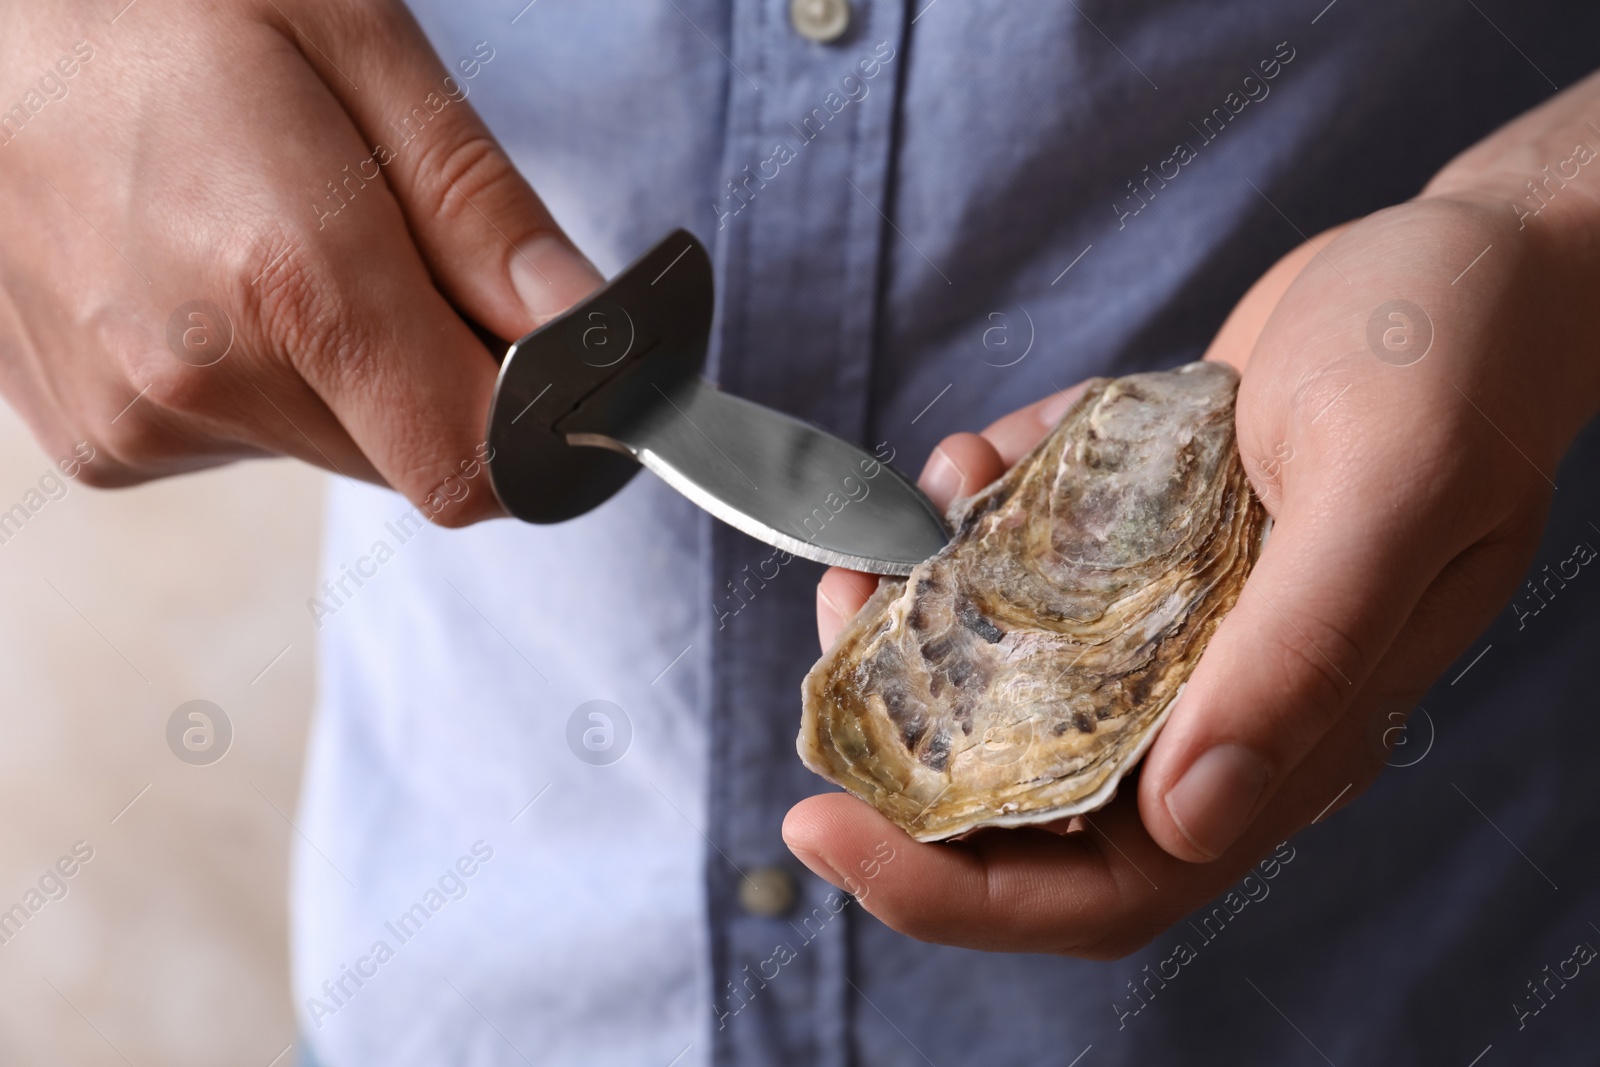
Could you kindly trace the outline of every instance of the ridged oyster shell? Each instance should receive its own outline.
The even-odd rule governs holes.
[[[1237,374],[1226,364],[1204,361],[1169,371],[1095,380],[1047,438],[1005,476],[951,509],[952,543],[903,580],[885,580],[804,680],[799,755],[810,769],[864,799],[919,840],[939,840],[985,825],[1013,826],[1059,819],[1103,806],[1152,741],[1218,623],[1236,602],[1270,521],[1250,488],[1233,436]]]

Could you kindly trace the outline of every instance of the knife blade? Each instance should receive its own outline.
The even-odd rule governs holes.
[[[940,549],[948,539],[941,518],[924,494],[897,472],[859,448],[799,420],[723,392],[698,376],[661,397],[661,404],[606,432],[569,431],[568,442],[624,450],[693,502],[744,533],[789,552],[827,564],[880,573],[904,574]]]
[[[938,510],[910,480],[862,448],[791,416],[721,391],[701,377],[714,307],[711,265],[703,246],[688,232],[679,229],[584,302],[515,343],[504,358],[491,407],[488,430],[490,482],[508,513],[531,522],[565,521],[598,506],[631,478],[641,464],[694,503],[752,537],[804,558],[876,573],[903,575],[945,545],[949,536]]]

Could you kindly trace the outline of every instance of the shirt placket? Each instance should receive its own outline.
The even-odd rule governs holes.
[[[802,35],[804,12],[792,17],[790,0],[734,2],[728,40],[729,84],[726,145],[719,188],[711,190],[718,300],[710,367],[723,388],[861,442],[865,427],[891,181],[906,10],[895,0],[854,0],[843,35],[823,45]],[[707,881],[712,977],[714,1063],[733,1065],[847,1064],[848,948],[854,903],[799,865],[781,842],[781,823],[790,806],[824,787],[796,756],[800,679],[815,658],[814,586],[821,569],[716,523],[711,535],[712,665]],[[773,690],[792,695],[773,703]]]

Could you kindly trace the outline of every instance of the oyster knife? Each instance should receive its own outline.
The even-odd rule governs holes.
[[[577,517],[604,502],[644,466],[700,507],[747,534],[803,558],[877,573],[903,575],[944,546],[949,536],[938,510],[910,480],[859,447],[776,410],[725,393],[702,377],[715,302],[710,258],[696,237],[680,228],[582,303],[511,345],[504,355],[488,419],[489,473],[494,491],[509,514],[533,523],[554,523]]]

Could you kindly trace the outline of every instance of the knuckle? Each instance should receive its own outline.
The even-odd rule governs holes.
[[[240,319],[237,327],[266,353],[279,354],[306,380],[337,390],[357,387],[374,372],[376,349],[352,324],[345,287],[325,258],[314,252],[313,232],[308,228],[252,238],[229,272]]]
[[[229,257],[225,283],[240,316],[239,327],[246,335],[289,348],[302,334],[308,323],[314,323],[327,312],[324,270],[309,250],[311,244],[307,234],[281,232],[253,235]]]
[[[127,395],[108,396],[104,402],[106,420],[116,419],[116,426],[125,434],[135,432],[121,425],[148,422],[153,408],[180,415],[196,415],[214,411],[221,395],[221,371],[202,362],[210,358],[204,347],[208,340],[220,342],[223,334],[216,332],[211,310],[190,312],[182,305],[171,310],[171,322],[162,322],[155,337],[145,333],[137,342],[107,346],[106,356],[119,381],[132,391]],[[231,347],[231,323],[221,328],[228,332]],[[190,347],[191,338],[196,339],[196,347]]]
[[[141,361],[139,367],[125,367],[131,380],[143,383],[143,392],[139,403],[147,402],[163,410],[183,415],[201,415],[215,412],[220,395],[218,374],[210,368],[190,366],[172,358]],[[132,411],[118,422],[142,423],[149,420],[135,417]]]
[[[126,484],[126,480],[117,476],[112,467],[120,467],[126,471],[150,473],[177,456],[170,430],[145,414],[130,409],[93,436],[97,446],[111,462],[92,474],[86,468],[85,475],[91,478],[88,484],[109,487]],[[98,484],[91,479],[102,474],[109,480]]]
[[[88,411],[92,428],[81,433],[108,462],[84,468],[87,478],[106,477],[105,487],[128,484],[128,474],[151,475],[183,457],[183,417],[197,415],[211,407],[217,394],[212,381],[207,380],[202,368],[187,367],[167,353],[131,348],[116,352],[110,356],[120,375],[121,386],[104,394]]]
[[[439,139],[427,147],[422,154],[418,169],[422,210],[443,223],[461,222],[475,227],[483,225],[477,205],[482,205],[491,217],[496,217],[521,194],[523,181],[498,143],[488,133],[467,129],[452,137]]]

